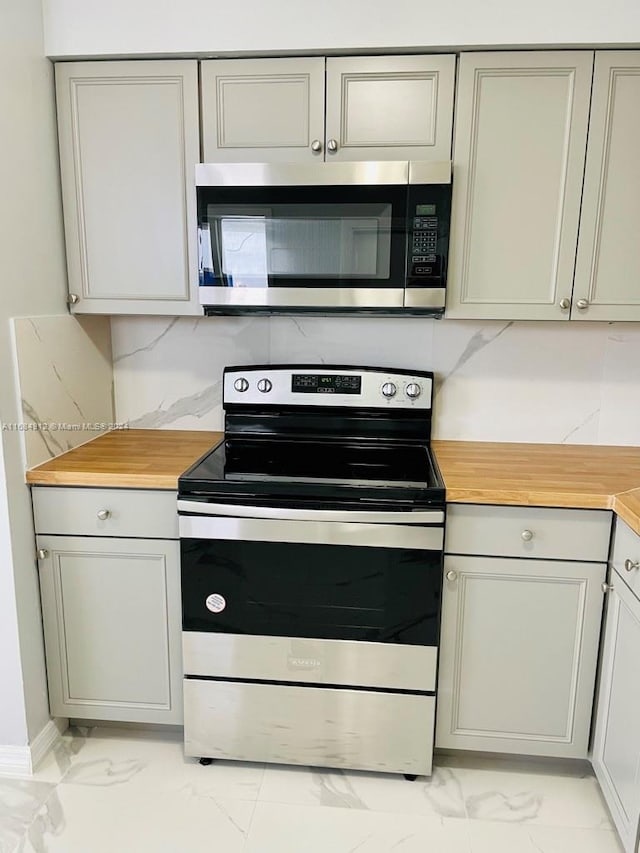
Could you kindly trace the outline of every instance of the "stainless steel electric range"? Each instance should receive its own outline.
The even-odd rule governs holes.
[[[430,449],[433,375],[427,372],[319,365],[228,367],[224,373],[225,436],[222,444],[193,465],[179,480],[186,754],[193,756],[396,772],[412,776],[431,773],[444,537],[445,490]]]

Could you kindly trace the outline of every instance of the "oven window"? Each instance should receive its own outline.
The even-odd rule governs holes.
[[[442,556],[440,552],[408,549],[243,541],[183,539],[181,543],[183,630],[330,639],[340,639],[424,645],[437,645],[441,584]],[[216,614],[207,608],[207,599],[216,594],[224,598],[225,608]]]
[[[404,280],[406,231],[405,222],[406,188],[397,187],[301,188],[199,188],[200,268],[200,284],[242,288],[261,288],[279,286],[338,286],[347,282],[354,286],[388,286],[397,280],[400,287]]]

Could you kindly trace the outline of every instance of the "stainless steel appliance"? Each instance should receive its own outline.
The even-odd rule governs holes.
[[[224,370],[225,441],[179,478],[186,754],[195,756],[376,770],[414,775],[431,773],[443,553],[445,493],[430,447],[433,376],[428,372],[309,365],[235,367]]]
[[[196,169],[198,211],[200,298],[207,314],[242,311],[332,313],[338,311],[439,314],[444,311],[451,199],[451,162],[402,162],[315,163],[308,165],[258,164],[199,164]]]

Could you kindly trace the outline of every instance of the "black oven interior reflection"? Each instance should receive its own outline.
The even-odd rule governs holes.
[[[181,544],[183,627],[185,631],[220,632],[249,635],[354,640],[415,645],[437,646],[441,589],[442,552],[412,549],[270,542],[182,539]],[[212,593],[221,595],[226,603],[224,609],[216,613],[207,609],[206,600]]]

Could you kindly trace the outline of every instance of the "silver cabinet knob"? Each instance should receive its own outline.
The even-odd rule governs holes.
[[[421,393],[421,386],[416,383],[409,383],[406,388],[406,395],[411,399],[415,399],[419,397]]]
[[[111,517],[111,511],[107,509],[102,509],[97,511],[97,518],[102,521],[106,520]]]
[[[601,589],[604,594],[606,594],[614,589],[613,585],[606,582],[601,583]]]
[[[586,299],[582,298],[577,300],[576,305],[578,309],[583,310],[587,309],[589,306],[589,301]]]
[[[249,383],[247,379],[243,377],[238,377],[234,382],[234,389],[241,393],[246,392],[249,387]]]
[[[269,379],[263,378],[258,381],[257,387],[260,392],[265,393],[269,392],[272,388],[272,383]]]
[[[522,540],[526,542],[530,541],[533,539],[534,535],[533,531],[529,530],[530,529],[526,529],[522,531],[521,536]]]
[[[327,141],[327,150],[332,153],[335,153],[338,149],[338,144],[337,140],[332,138]]]
[[[563,310],[567,310],[571,307],[571,302],[569,298],[565,297],[559,300],[559,307]]]
[[[316,153],[318,153],[322,151],[322,144],[320,140],[316,139],[314,139],[311,144],[311,150]]]
[[[448,572],[447,570],[446,576],[447,580],[452,581],[458,580],[457,579],[457,572],[453,570],[449,570]]]
[[[68,296],[67,300],[69,304],[73,305],[77,304],[80,300],[80,297],[76,294],[70,293]]]
[[[42,548],[37,550],[37,556],[40,561],[41,560],[47,559],[49,557],[49,553],[48,549]]]
[[[640,561],[634,561],[630,559],[625,559],[624,563],[624,567],[626,571],[630,572],[636,570],[640,568]]]
[[[392,382],[387,382],[382,385],[381,391],[384,397],[388,399],[392,398],[396,395],[397,391],[397,386]]]

